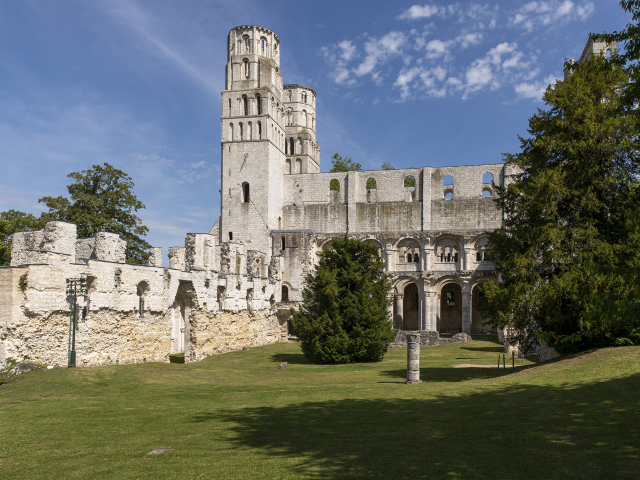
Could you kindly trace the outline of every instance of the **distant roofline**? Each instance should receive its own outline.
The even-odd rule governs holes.
[[[316,91],[312,88],[311,87],[299,84],[290,84],[288,85],[283,85],[283,89],[302,88],[307,89],[313,92],[313,93],[317,98],[317,94]]]
[[[248,28],[255,27],[260,28],[266,30],[270,32],[274,35],[278,42],[280,44],[280,40],[278,35],[272,30],[268,28],[257,25],[239,25],[229,30],[229,32],[230,32],[239,28]]]

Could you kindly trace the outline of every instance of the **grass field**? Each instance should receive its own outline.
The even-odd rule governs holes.
[[[115,478],[119,479],[196,478],[253,479],[350,478],[383,479],[424,478],[543,479],[640,478],[640,347],[605,349],[539,365],[530,363],[518,369],[451,368],[458,364],[496,364],[501,347],[489,336],[486,341],[421,349],[421,385],[405,385],[406,349],[392,349],[381,363],[334,366],[308,365],[296,343],[274,345],[216,356],[194,364],[147,364],[78,369],[58,368],[27,373],[0,387],[0,479],[67,478]],[[164,455],[146,455],[159,446],[176,449]],[[280,361],[288,361],[288,369],[277,369]]]

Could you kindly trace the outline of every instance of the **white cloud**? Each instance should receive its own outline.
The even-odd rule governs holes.
[[[144,154],[140,152],[133,152],[131,155],[137,160],[152,164],[159,167],[168,167],[173,164],[173,160],[168,158],[162,157],[156,154]]]
[[[191,162],[190,167],[193,168],[200,168],[205,166],[206,165],[206,161],[200,161],[202,162],[192,163]]]
[[[534,99],[541,100],[544,93],[549,85],[554,85],[556,82],[557,75],[550,75],[543,80],[538,82],[530,83],[523,82],[515,85],[515,91],[518,97],[523,98],[530,98]]]
[[[479,44],[483,40],[483,35],[478,32],[473,33],[469,33],[461,35],[456,38],[456,42],[458,42],[462,48],[467,48],[470,46]]]
[[[405,44],[407,37],[403,32],[391,31],[378,40],[374,36],[365,43],[365,59],[354,71],[355,75],[362,76],[371,73],[378,63],[386,61],[390,56],[399,54],[403,45]]]
[[[570,21],[577,20],[583,21],[593,13],[595,5],[591,2],[587,2],[576,6],[572,1],[568,0],[561,1],[555,0],[548,1],[533,1],[526,4],[520,8],[513,11],[509,19],[509,26],[521,28],[529,32],[555,24],[562,24]]]
[[[441,15],[445,13],[445,8],[433,5],[426,5],[422,6],[418,5],[413,5],[408,9],[401,14],[398,18],[401,19],[415,19],[428,18],[435,15],[439,14]]]

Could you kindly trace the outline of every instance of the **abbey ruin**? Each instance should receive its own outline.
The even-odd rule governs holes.
[[[167,361],[170,353],[184,352],[186,361],[195,361],[210,355],[287,340],[289,311],[302,299],[303,280],[317,262],[317,253],[345,234],[374,244],[386,265],[386,272],[393,286],[394,303],[390,315],[395,329],[475,334],[493,332],[477,312],[478,286],[492,278],[495,266],[484,255],[488,232],[502,225],[503,218],[493,199],[495,184],[503,186],[511,174],[503,164],[435,167],[340,173],[320,173],[320,147],[316,140],[316,91],[304,85],[284,85],[280,67],[280,39],[274,32],[258,26],[240,26],[229,31],[221,119],[221,215],[209,233],[188,233],[184,247],[169,248],[169,268],[162,267],[162,248],[152,248],[147,266],[124,263],[125,243],[115,234],[101,233],[91,238],[77,239],[75,225],[50,221],[42,231],[17,233],[13,236],[11,267],[0,268],[0,364],[8,357],[61,366],[67,363],[71,300],[67,292],[67,279],[83,278],[88,290],[79,300],[80,311],[76,337],[78,366]]]

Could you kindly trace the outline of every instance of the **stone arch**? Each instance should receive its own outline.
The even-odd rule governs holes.
[[[330,182],[329,187],[330,191],[339,191],[340,189],[340,182],[339,180],[334,178],[335,179],[330,180]]]
[[[368,190],[377,188],[377,183],[374,177],[369,177],[367,180],[366,185],[366,189]]]
[[[485,184],[492,184],[494,178],[492,173],[488,172],[486,173],[484,173],[482,177],[482,183]]]
[[[189,281],[180,281],[180,282],[171,310],[172,327],[171,342],[171,353],[185,353],[185,362],[189,354],[189,345],[190,331],[189,327],[191,311],[197,305],[197,301],[192,283]]]
[[[419,303],[420,301],[418,293],[418,285],[414,282],[409,282],[404,286],[403,311],[403,330],[420,330],[419,311]]]
[[[438,329],[440,333],[461,333],[463,328],[462,319],[462,286],[457,279],[450,277],[445,277],[438,285],[440,301],[439,310],[439,321]]]
[[[383,258],[382,254],[383,250],[383,247],[381,243],[377,240],[372,238],[367,238],[369,239],[364,239],[363,242],[366,243],[370,244],[376,247],[378,251],[378,254],[381,261]]]
[[[482,192],[482,196],[485,197],[492,197],[493,195],[493,190],[491,186],[483,186]]]
[[[453,184],[453,177],[450,175],[448,174],[443,176],[442,185],[445,186],[452,186]]]
[[[421,253],[422,248],[420,242],[415,239],[410,237],[406,237],[398,241],[396,245],[396,249],[398,254],[398,263],[420,263]]]
[[[283,283],[281,287],[281,302],[289,302],[289,286]]]
[[[474,239],[473,243],[474,259],[477,262],[485,261],[486,259],[485,250],[486,252],[488,241],[488,235],[482,234]]]
[[[472,302],[471,321],[471,334],[484,334],[495,333],[495,329],[489,324],[487,319],[483,318],[478,308],[480,301],[481,293],[481,286],[489,281],[489,279],[480,279],[472,286],[472,297],[471,304]]]
[[[296,158],[295,163],[295,173],[298,174],[303,173],[302,170],[302,161],[300,158]]]
[[[137,286],[138,306],[138,313],[140,318],[144,318],[144,316],[149,289],[149,283],[144,280],[139,282]]]
[[[434,254],[436,263],[458,263],[460,259],[462,248],[458,239],[452,236],[446,235],[438,237],[434,243]]]

